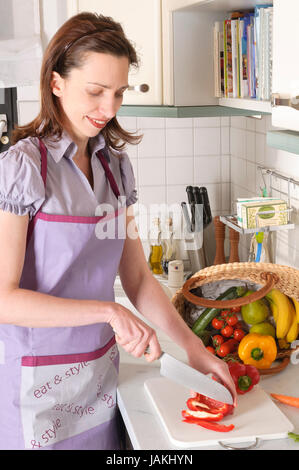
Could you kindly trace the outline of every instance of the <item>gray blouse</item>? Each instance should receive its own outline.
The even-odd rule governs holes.
[[[0,209],[19,215],[29,214],[31,219],[43,204],[42,211],[49,214],[81,216],[96,216],[96,207],[103,203],[110,204],[117,210],[118,202],[110,186],[101,163],[96,155],[97,151],[101,150],[108,162],[119,189],[121,196],[125,197],[127,207],[137,201],[137,192],[135,188],[135,180],[132,166],[127,154],[123,152],[119,152],[107,148],[104,138],[101,134],[89,140],[89,145],[94,184],[93,189],[84,174],[73,161],[77,147],[68,134],[63,131],[62,138],[57,142],[50,138],[44,138],[43,141],[48,151],[48,160],[46,193],[41,175],[41,158],[38,139],[34,137],[29,137],[18,142],[7,151],[0,154]]]

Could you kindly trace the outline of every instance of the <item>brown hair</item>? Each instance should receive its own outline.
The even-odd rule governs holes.
[[[138,61],[136,51],[125,35],[122,26],[111,18],[87,12],[83,12],[69,19],[56,33],[50,42],[45,52],[41,69],[40,82],[41,108],[38,116],[31,122],[24,126],[18,126],[13,130],[12,139],[13,144],[29,136],[42,137],[56,136],[60,140],[63,129],[62,118],[63,114],[59,100],[52,92],[51,86],[52,72],[56,71],[65,79],[73,68],[80,68],[87,52],[95,52],[106,53],[120,57],[127,57],[131,66],[138,67]],[[138,144],[143,136],[137,136],[122,129],[115,116],[101,132],[108,146],[114,149],[122,149],[127,143]]]

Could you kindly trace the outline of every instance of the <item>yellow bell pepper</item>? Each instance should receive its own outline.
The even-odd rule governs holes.
[[[270,368],[271,364],[275,359],[277,355],[277,348],[275,340],[272,336],[268,335],[263,335],[256,333],[248,333],[240,342],[238,350],[238,355],[245,365],[246,364],[255,366],[258,369],[265,369]]]

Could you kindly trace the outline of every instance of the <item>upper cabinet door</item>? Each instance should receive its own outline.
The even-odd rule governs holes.
[[[298,0],[274,0],[273,37],[273,72],[272,91],[273,95],[272,100],[274,105],[272,109],[272,124],[275,126],[292,130],[299,131],[299,63],[297,55],[299,48],[299,34],[298,30],[299,4]]]
[[[90,11],[109,16],[121,23],[127,36],[136,48],[139,59],[140,66],[137,71],[132,68],[129,77],[129,85],[137,88],[125,92],[123,105],[162,105],[162,45],[161,40],[162,32],[161,9],[161,0],[78,0],[79,12],[86,11]],[[149,91],[145,92],[138,91],[138,87],[146,83],[149,87]]]

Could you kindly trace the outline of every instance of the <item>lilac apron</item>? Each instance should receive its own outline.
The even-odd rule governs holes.
[[[0,366],[0,449],[119,449],[119,443],[116,414],[116,392],[119,358],[113,330],[108,323],[99,323],[91,325],[76,327],[46,328],[31,328],[0,324],[0,340],[4,349],[3,362]],[[112,213],[94,217],[50,215],[39,211],[29,225],[27,247],[20,287],[63,298],[114,301],[113,287],[124,245],[125,221],[125,206]],[[120,195],[116,182],[103,155],[97,153],[116,198]],[[47,164],[47,149],[40,140],[41,160],[41,173],[46,186]],[[110,238],[98,238],[98,233],[105,233],[107,226]]]

